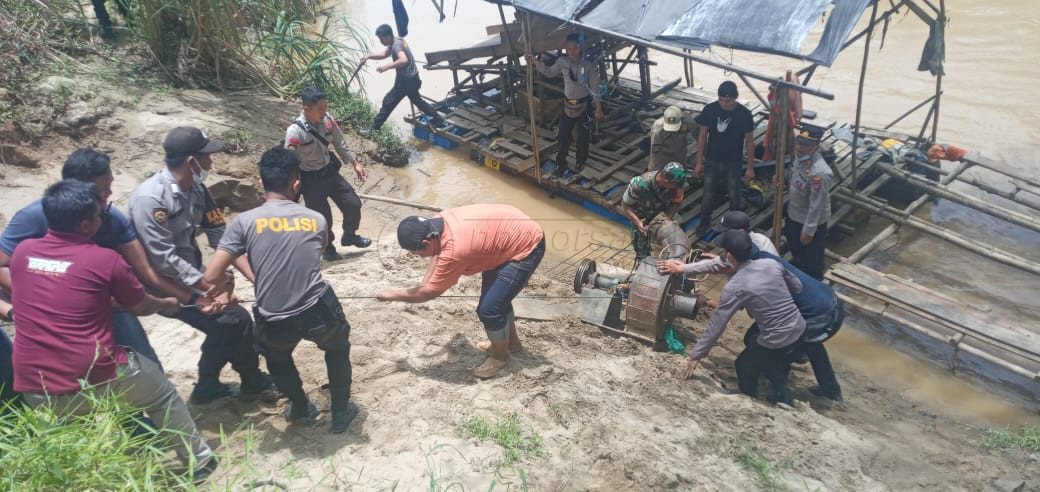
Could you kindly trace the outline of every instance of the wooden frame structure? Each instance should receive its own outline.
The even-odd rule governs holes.
[[[806,86],[819,66],[812,64],[797,71],[801,84],[697,55],[689,51],[575,23],[568,23],[520,10],[518,22],[508,22],[500,4],[501,25],[487,27],[488,38],[471,47],[427,53],[428,70],[451,70],[455,86],[444,100],[435,102],[451,127],[439,131],[428,127],[416,114],[405,120],[464,148],[477,163],[531,181],[557,195],[620,221],[619,203],[627,181],[646,170],[647,151],[642,148],[648,123],[662,116],[664,108],[675,104],[691,115],[716,98],[713,92],[693,88],[695,63],[735,73],[756,98],[743,102],[754,114],[756,143],[762,142],[769,106],[750,81],[776,82],[780,95],[789,89],[832,100],[832,95]],[[935,93],[879,130],[862,125],[863,91],[872,32],[905,7],[934,29],[943,29],[946,21],[945,0],[898,0],[879,10],[879,1],[872,2],[870,24],[845,42],[842,49],[865,37],[854,124],[840,124],[805,111],[806,123],[828,130],[821,147],[832,152],[835,177],[831,193],[836,205],[830,222],[833,233],[848,235],[855,230],[854,211],[891,221],[889,226],[847,258],[828,252],[838,262],[827,275],[849,305],[862,313],[875,315],[907,339],[925,338],[939,348],[922,351],[951,369],[971,368],[968,372],[986,382],[999,381],[1002,394],[1034,406],[1040,399],[1040,332],[1000,327],[1000,320],[966,309],[959,316],[950,314],[958,305],[948,296],[907,280],[881,273],[860,264],[883,241],[905,225],[982,256],[1040,276],[1040,262],[1014,255],[914,216],[930,199],[943,198],[1034,231],[1040,231],[1040,222],[1032,216],[960,193],[946,186],[956,181],[1040,212],[1040,182],[973,154],[952,170],[882,151],[876,142],[893,139],[903,146],[925,149],[936,142],[943,76],[937,75]],[[567,33],[578,30],[585,34],[586,54],[597,62],[608,93],[603,98],[605,117],[597,125],[584,172],[564,179],[545,179],[547,157],[558,150],[553,125],[563,95],[560,81],[539,77],[521,62],[523,54],[560,49]],[[650,80],[650,50],[683,58],[684,78],[655,87]],[[775,230],[784,199],[782,190],[766,190],[775,201],[747,209],[754,227],[767,233]],[[676,216],[683,229],[693,230],[700,219],[701,183],[692,182]],[[982,168],[1013,180],[1015,190],[1011,192],[962,174],[970,167]],[[918,135],[895,133],[887,129],[925,107],[929,107]],[[905,207],[894,206],[881,191],[897,182],[914,191]],[[631,65],[638,66],[639,80],[626,77],[622,72]],[[835,130],[851,132],[851,143],[836,139]],[[997,326],[994,337],[980,330],[986,326]],[[779,162],[757,163],[756,168],[770,169]],[[727,209],[724,203],[711,213],[716,218]],[[697,151],[695,137],[687,156]],[[865,140],[875,149],[863,151]]]

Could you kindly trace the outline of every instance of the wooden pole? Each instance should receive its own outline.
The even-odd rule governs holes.
[[[871,39],[877,16],[878,0],[874,0],[873,5],[870,23],[866,33],[864,52],[858,86],[858,91],[853,138],[851,146],[851,179],[850,188],[853,194],[857,193],[858,186],[857,171],[857,151],[858,141],[861,124],[861,118],[863,98],[863,93]]]
[[[784,167],[786,162],[788,137],[791,133],[789,126],[789,91],[785,84],[792,74],[788,70],[783,84],[778,82],[776,91],[779,101],[779,115],[774,136],[777,147],[776,158],[776,167],[777,185],[774,191],[773,234],[773,243],[777,246],[781,244],[782,232],[784,195],[785,188]]]
[[[1003,220],[1034,231],[1040,232],[1040,221],[1031,216],[995,205],[974,197],[952,190],[945,186],[913,174],[904,170],[898,169],[891,165],[878,162],[877,166],[884,172],[901,181],[922,189],[928,193],[993,216]]]
[[[932,143],[937,143],[937,131],[939,119],[939,114],[942,89],[942,80],[943,76],[941,72],[936,76],[936,85],[934,111],[931,138]],[[937,20],[937,29],[945,30],[945,25],[946,21],[945,14],[945,0],[940,0],[940,5],[939,14]],[[943,39],[945,45],[945,33]]]
[[[541,170],[542,162],[540,156],[535,109],[533,96],[534,84],[534,68],[533,63],[527,63],[527,90],[532,147],[532,151],[535,161],[535,176],[536,180],[540,185],[542,182]],[[524,12],[522,17],[525,43],[525,54],[533,56],[532,49],[532,38],[530,22],[530,13]]]
[[[359,197],[367,200],[371,200],[383,202],[432,211],[439,212],[443,210],[443,208],[425,204],[386,197],[383,196],[358,193]]]
[[[952,243],[998,262],[1035,274],[1040,276],[1040,264],[1030,260],[994,247],[989,244],[973,239],[964,237],[954,232],[921,219],[912,215],[904,215],[903,211],[894,208],[863,197],[856,197],[840,193],[833,195],[840,200],[850,203],[857,207],[870,211],[894,222],[908,226]]]
[[[911,114],[927,104],[932,102],[936,98],[935,94],[924,101],[915,106],[901,115],[890,123],[886,125],[883,129],[887,130],[898,123]]]
[[[898,230],[900,223],[891,224],[882,231],[872,240],[860,248],[847,258],[847,262],[856,263],[864,258],[882,241],[895,233]],[[909,216],[914,213],[930,199],[929,195],[922,195],[909,205],[902,211],[902,215]],[[948,175],[943,177],[939,182],[943,184],[948,184],[970,167],[970,164],[962,163]],[[887,175],[880,177],[879,180],[887,178]]]

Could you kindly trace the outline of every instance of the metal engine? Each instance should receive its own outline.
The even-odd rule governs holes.
[[[691,250],[687,239],[685,244],[679,242],[661,245],[657,257],[651,256],[640,259],[630,275],[615,277],[599,274],[595,260],[585,259],[579,264],[573,282],[574,291],[580,295],[579,310],[583,321],[607,330],[652,343],[663,338],[666,325],[675,318],[694,319],[698,309],[695,280],[678,275],[665,275],[658,273],[656,265],[658,259],[677,258],[687,263],[699,257],[701,252]]]

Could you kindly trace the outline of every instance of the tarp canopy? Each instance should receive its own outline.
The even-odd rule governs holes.
[[[704,50],[713,45],[782,55],[830,66],[871,0],[563,0],[488,0],[497,3],[512,5],[521,10],[604,31],[638,38],[675,47]],[[802,50],[806,38],[832,4],[819,42],[811,52],[806,53]]]

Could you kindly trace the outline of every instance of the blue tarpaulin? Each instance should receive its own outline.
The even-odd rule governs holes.
[[[521,10],[573,23],[609,33],[617,33],[675,47],[702,50],[715,46],[778,54],[830,66],[871,0],[507,0],[495,2],[512,5]],[[808,34],[820,23],[824,24],[823,34],[810,52],[804,44]]]

